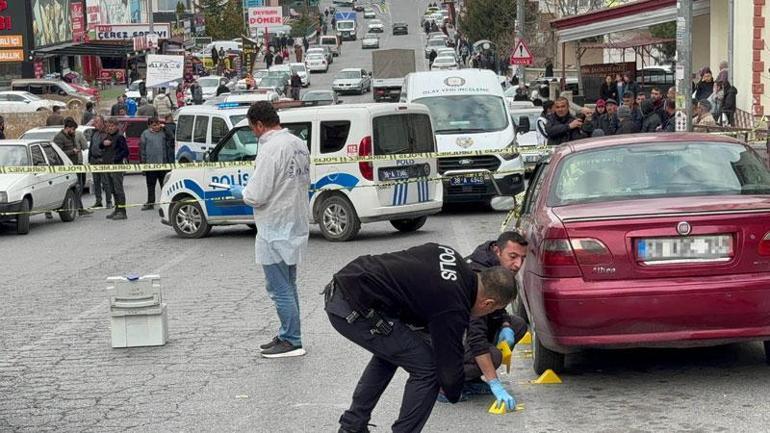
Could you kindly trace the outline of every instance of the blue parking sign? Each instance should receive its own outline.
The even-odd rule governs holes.
[[[263,7],[265,2],[263,1],[265,0],[243,0],[244,2],[244,6],[246,9],[254,7]]]

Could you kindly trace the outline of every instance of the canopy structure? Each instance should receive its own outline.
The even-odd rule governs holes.
[[[118,42],[101,42],[93,41],[91,42],[73,42],[40,48],[32,51],[33,55],[38,57],[61,56],[86,56],[125,57],[134,51],[132,41]]]
[[[675,21],[677,17],[677,0],[641,0],[613,7],[602,9],[582,14],[562,18],[551,21],[550,26],[555,30],[558,43],[563,43],[582,40],[588,38],[643,28],[658,24]],[[710,0],[695,0],[693,6],[693,15],[698,16],[710,13]]]

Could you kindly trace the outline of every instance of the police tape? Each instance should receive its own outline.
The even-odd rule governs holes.
[[[36,174],[121,173],[141,173],[146,172],[214,168],[241,168],[254,166],[254,161],[220,161],[216,162],[162,163],[96,164],[47,166],[0,166],[0,174]],[[549,149],[538,146],[521,148],[511,147],[500,150],[441,152],[405,154],[363,156],[329,157],[313,158],[312,163],[316,165],[329,165],[362,162],[395,161],[407,161],[417,159],[456,157],[468,157],[492,155],[523,155],[538,154]]]
[[[464,173],[448,175],[427,176],[404,179],[400,179],[381,181],[374,183],[349,186],[326,185],[322,187],[311,187],[308,191],[313,194],[321,192],[348,191],[361,188],[370,188],[385,189],[401,185],[416,183],[424,183],[450,181],[457,178],[464,179],[474,179],[493,180],[495,175],[524,174],[524,169],[508,169],[504,170]],[[215,198],[185,199],[163,202],[149,203],[153,205],[172,204],[180,202],[199,202],[229,200],[233,200],[233,198],[225,197],[219,197]],[[0,216],[12,216],[24,214],[28,214],[32,215],[37,214],[62,211],[63,207],[22,212],[21,211],[5,212],[0,212]],[[127,208],[143,206],[148,203],[137,203],[133,204],[128,204],[121,206]],[[102,210],[103,208],[91,207],[85,209],[92,210]],[[183,191],[178,194],[184,194]]]
[[[502,223],[500,227],[500,233],[505,232],[508,226],[515,218],[518,222],[519,217],[520,218],[524,200],[526,193],[522,192],[514,196],[514,204],[513,208],[509,211]]]

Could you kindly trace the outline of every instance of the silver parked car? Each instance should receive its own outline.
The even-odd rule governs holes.
[[[336,93],[353,92],[363,94],[371,90],[371,76],[364,69],[358,68],[346,68],[337,73],[332,83],[332,88]]]

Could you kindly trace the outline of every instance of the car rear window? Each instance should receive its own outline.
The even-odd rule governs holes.
[[[770,173],[753,151],[742,145],[730,143],[690,143],[643,143],[581,152],[568,156],[559,164],[548,200],[549,206],[559,206],[582,203],[634,199],[688,196],[770,194]]]
[[[373,142],[375,154],[379,155],[423,153],[434,151],[434,137],[429,116],[422,114],[397,114],[376,117],[373,121]]]
[[[339,151],[345,146],[350,131],[351,121],[328,121],[326,122],[321,122],[320,128],[321,136],[320,141],[321,149],[321,153],[331,153]]]
[[[177,121],[176,140],[180,142],[188,142],[192,140],[192,133],[194,116],[179,116]]]

